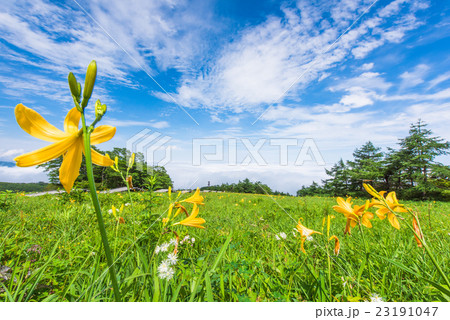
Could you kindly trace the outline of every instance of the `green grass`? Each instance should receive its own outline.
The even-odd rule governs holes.
[[[385,220],[373,219],[373,229],[363,229],[371,254],[370,262],[374,289],[370,289],[368,270],[365,261],[364,247],[357,228],[353,228],[351,236],[344,236],[345,218],[331,209],[335,202],[333,198],[308,197],[304,198],[224,193],[205,193],[205,205],[201,207],[199,217],[206,219],[205,230],[178,226],[177,230],[181,239],[188,234],[196,239],[195,243],[180,245],[175,275],[170,281],[158,279],[157,267],[168,253],[154,254],[155,246],[173,238],[173,234],[161,234],[161,218],[165,216],[169,202],[166,194],[159,195],[151,213],[148,193],[133,193],[136,215],[128,205],[123,212],[124,224],[119,224],[107,211],[114,204],[117,208],[129,201],[127,194],[99,194],[109,238],[116,260],[116,269],[123,299],[127,301],[330,301],[357,301],[370,300],[370,295],[376,293],[386,301],[444,301],[450,298],[434,285],[441,285],[446,290],[443,281],[428,257],[417,245],[406,225],[397,231]],[[73,192],[73,195],[30,197],[9,194],[7,201],[0,199],[0,265],[9,267],[8,280],[0,280],[0,301],[115,301],[92,205],[87,194]],[[444,272],[449,273],[449,238],[450,204],[441,202],[404,202],[408,206],[421,213],[421,223],[427,240]],[[339,236],[341,247],[339,256],[332,254],[332,243],[327,243],[327,238],[316,234],[313,241],[305,243],[306,254],[301,253],[299,237],[294,237],[292,230],[300,217],[304,226],[322,232],[322,218],[328,214],[333,214],[331,233]],[[328,280],[327,244],[331,255],[331,293]],[[287,234],[287,240],[276,240],[275,235],[281,231]],[[355,203],[363,203],[356,198]]]

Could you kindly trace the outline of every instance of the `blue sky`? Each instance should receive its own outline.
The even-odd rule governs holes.
[[[51,123],[61,128],[66,113],[72,106],[66,78],[70,70],[83,82],[86,67],[93,58],[98,62],[98,77],[93,97],[108,105],[108,112],[102,123],[118,126],[115,138],[99,147],[104,150],[124,146],[137,133],[147,128],[171,139],[163,146],[170,148],[171,160],[166,166],[177,187],[192,187],[234,181],[248,177],[268,184],[275,189],[294,192],[302,185],[325,178],[324,170],[341,158],[350,159],[353,150],[369,140],[381,147],[395,147],[398,140],[408,134],[409,124],[423,118],[435,134],[450,141],[450,102],[450,5],[445,1],[416,1],[412,0],[376,1],[353,0],[331,1],[158,1],[48,1],[37,0],[4,2],[0,16],[0,160],[10,161],[17,155],[48,144],[29,136],[15,123],[14,106],[19,102],[38,111]],[[193,139],[222,139],[224,147],[223,160],[203,160],[201,166],[193,165]],[[34,168],[0,168],[0,181],[45,181],[45,174]],[[312,139],[324,162],[306,161],[299,165],[294,163],[304,139]],[[297,139],[298,145],[288,146],[287,164],[280,164],[281,148],[272,144],[270,139]],[[264,165],[249,155],[244,139],[254,145],[262,141],[259,149]],[[230,140],[236,142],[237,164],[230,165]],[[161,148],[155,158],[162,158],[165,151]],[[204,147],[204,153],[215,151],[213,147]],[[449,157],[438,159],[448,165]]]

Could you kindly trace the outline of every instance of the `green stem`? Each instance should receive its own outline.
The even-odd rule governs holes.
[[[83,137],[85,153],[86,171],[90,188],[90,192],[92,200],[97,217],[98,226],[100,231],[104,250],[107,258],[108,268],[112,282],[115,298],[117,302],[121,301],[121,296],[118,285],[113,261],[102,214],[99,202],[97,195],[93,173],[91,153],[90,134],[91,134],[90,129],[86,127],[86,124],[84,112],[82,112],[81,115],[83,130]]]
[[[372,276],[371,272],[370,259],[370,252],[369,252],[362,228],[360,223],[358,223],[359,228],[364,245],[366,255],[366,259],[368,268],[369,277],[371,292],[374,293],[373,286]]]
[[[128,196],[129,194],[130,203],[132,208],[133,218],[134,220],[136,217],[134,208],[134,204],[133,202],[131,193],[130,188],[128,182],[124,177],[121,171],[120,174],[127,188]],[[133,233],[134,239],[136,239],[135,230],[135,225],[133,222]],[[129,173],[128,169],[127,172],[127,178],[129,174]]]
[[[331,273],[331,260],[328,247],[329,247],[328,242],[326,246],[326,247],[328,262],[328,276],[329,288],[330,302],[332,302],[332,290]]]

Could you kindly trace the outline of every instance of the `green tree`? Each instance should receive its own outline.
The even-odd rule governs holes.
[[[164,167],[156,167],[152,168],[146,165],[143,153],[137,153],[134,166],[130,170],[129,174],[132,178],[133,186],[139,188],[143,188],[147,182],[147,179],[153,174],[157,175],[157,188],[167,188],[173,185],[173,182]],[[123,187],[124,183],[119,173],[108,167],[94,166],[93,171],[95,180],[98,184],[97,188],[107,189]],[[106,153],[113,159],[118,158],[119,168],[123,171],[125,171],[128,165],[128,160],[131,155],[131,152],[125,148],[115,148],[111,151],[103,152],[94,147],[93,147],[97,152]],[[60,185],[59,176],[59,168],[62,162],[62,157],[58,158],[38,166],[43,168],[47,172],[51,184]],[[77,187],[87,188],[87,180],[85,160],[84,157],[80,169],[80,173],[76,181]]]
[[[353,154],[354,160],[347,162],[348,167],[348,172],[350,176],[350,191],[362,191],[363,187],[362,186],[363,182],[369,182],[376,186],[383,178],[383,170],[382,165],[383,157],[383,153],[379,147],[375,147],[372,142],[369,141],[360,148],[355,150]]]
[[[429,177],[433,166],[439,164],[433,160],[440,155],[445,155],[449,153],[450,143],[439,137],[433,137],[432,131],[426,128],[428,125],[419,119],[417,123],[411,124],[408,136],[399,142],[400,147],[399,154],[402,159],[403,169],[402,171],[404,178],[408,180],[411,188],[415,191],[421,193],[422,197],[426,197],[428,191],[432,191],[433,185],[429,183]]]
[[[325,169],[327,175],[332,177],[323,181],[324,185],[324,190],[330,194],[334,196],[344,196],[348,193],[350,182],[350,176],[348,172],[348,167],[341,158],[330,170]]]

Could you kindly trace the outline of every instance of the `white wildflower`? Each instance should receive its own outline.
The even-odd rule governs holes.
[[[167,271],[170,267],[169,263],[165,260],[163,261],[162,261],[160,265],[158,267],[158,272],[161,274],[163,274],[167,272]]]
[[[183,242],[185,242],[189,240],[191,238],[189,237],[191,236],[187,235],[183,238]]]
[[[172,279],[173,276],[175,272],[173,268],[169,268],[165,274],[165,279],[169,280]]]
[[[177,240],[178,239],[174,238],[169,241],[169,245],[171,245],[176,246],[177,244]]]
[[[286,239],[287,237],[286,233],[282,232],[280,232],[279,235],[281,238]]]
[[[130,203],[125,203],[126,208],[128,206],[130,206]]]
[[[160,246],[156,246],[155,251],[156,255],[157,254],[161,251],[161,247]]]
[[[280,236],[279,238],[278,234],[275,234],[275,236],[276,240],[280,240]]]
[[[309,236],[305,238],[307,239],[305,240],[309,241],[313,241],[314,240],[312,236]]]
[[[177,264],[177,259],[178,261],[177,254],[173,253],[170,253],[167,258],[166,263],[167,261],[169,265],[173,265]]]
[[[195,242],[195,238],[191,238],[191,243],[194,243]]]
[[[109,209],[108,212],[110,214],[112,214],[112,209]]]
[[[370,298],[370,302],[384,302],[382,297],[375,293],[371,295]]]
[[[165,252],[168,251],[169,247],[169,243],[163,243],[162,245],[161,243],[160,250],[161,252]]]

